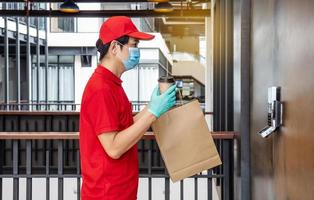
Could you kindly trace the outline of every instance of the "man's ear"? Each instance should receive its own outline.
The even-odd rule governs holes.
[[[110,44],[108,51],[112,54],[115,55],[117,54],[117,50],[119,50],[117,48],[118,46],[115,41],[112,41]]]

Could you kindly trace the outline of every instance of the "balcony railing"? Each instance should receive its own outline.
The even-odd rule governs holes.
[[[79,116],[78,113],[68,112],[2,112],[0,115],[0,200],[15,199],[19,199],[19,196],[29,199],[56,199],[63,200],[80,199],[81,176],[80,171],[78,120]],[[206,171],[186,179],[176,184],[172,184],[162,159],[156,142],[153,133],[149,131],[144,136],[138,143],[138,152],[140,172],[140,184],[138,196],[139,199],[164,199],[166,200],[180,198],[181,199],[211,199],[214,193],[213,189],[213,185],[217,187],[218,196],[222,199],[229,199],[233,192],[233,181],[232,177],[233,165],[233,144],[236,133],[232,132],[216,132],[210,133],[213,137],[219,153],[223,162],[219,167]],[[70,183],[75,185],[75,193],[67,187],[69,179],[73,181]],[[36,180],[41,180],[40,185]],[[40,186],[41,190],[35,189]]]
[[[80,194],[81,180],[79,160],[79,149],[77,144],[74,149],[68,148],[68,142],[71,141],[77,143],[79,136],[77,132],[0,132],[1,147],[4,143],[8,143],[5,146],[11,145],[11,148],[2,149],[2,158],[6,160],[11,159],[11,163],[1,162],[5,164],[0,167],[0,198],[1,200],[11,196],[15,199],[19,199],[20,179],[26,179],[26,199],[39,199],[38,196],[44,196],[48,199],[50,198],[51,183],[51,179],[57,179],[57,195],[58,200],[65,199],[64,180],[71,178],[76,180],[76,198],[80,200]],[[199,199],[199,184],[200,180],[206,180],[207,199],[212,199],[212,182],[214,179],[221,189],[219,195],[224,199],[229,199],[230,191],[232,186],[230,168],[232,162],[230,154],[234,137],[234,133],[228,133],[211,133],[215,141],[222,144],[219,152],[223,160],[223,165],[213,170],[208,170],[189,178],[190,182],[194,182],[194,199]],[[160,160],[160,152],[154,147],[155,145],[153,133],[147,132],[139,144],[140,174],[140,179],[147,179],[147,196],[142,199],[153,199],[153,185],[152,183],[154,179],[163,179],[164,183],[163,187],[160,191],[164,190],[164,194],[158,194],[159,198],[163,197],[166,200],[170,199],[170,181],[169,176],[163,165],[162,160],[159,164],[153,161]],[[33,179],[45,179],[45,191],[37,191],[34,197],[34,187],[39,187],[33,184]],[[8,194],[3,189],[2,179],[13,179],[13,189],[12,194]],[[185,197],[184,186],[185,181],[180,181],[180,187],[178,196],[182,199]],[[51,146],[48,148],[41,148],[35,146],[41,142],[49,142]],[[70,166],[69,163],[74,161],[75,165]],[[21,161],[23,156],[26,161]],[[46,193],[39,195],[38,192]],[[35,165],[33,163],[41,163]]]
[[[15,103],[3,104],[5,103],[0,104],[0,111],[79,111],[80,109],[80,104],[71,103],[63,102],[58,102],[56,103]]]
[[[41,103],[17,103],[11,102],[13,103],[4,104],[6,103],[0,103],[0,111],[60,111],[71,112],[71,111],[75,112],[79,112],[80,110],[80,104],[76,104],[71,102],[61,102]],[[132,101],[133,111],[134,112],[138,112],[143,108],[150,102],[147,101]],[[201,103],[201,107],[205,110],[205,103]],[[178,101],[177,105],[180,105],[181,102]],[[188,101],[183,101],[183,103],[187,102]]]

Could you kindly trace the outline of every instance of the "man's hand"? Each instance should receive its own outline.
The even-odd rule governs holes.
[[[148,111],[150,112],[158,118],[163,114],[169,110],[169,109],[175,105],[176,99],[176,85],[174,85],[170,87],[162,94],[160,94],[158,85],[156,88],[155,88],[151,96],[151,100],[148,106]]]

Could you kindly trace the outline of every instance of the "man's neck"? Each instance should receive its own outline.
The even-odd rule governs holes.
[[[110,71],[118,77],[120,78],[123,72],[121,69],[122,68],[118,66],[117,63],[110,62],[109,60],[103,60],[100,62],[100,66],[101,65]]]

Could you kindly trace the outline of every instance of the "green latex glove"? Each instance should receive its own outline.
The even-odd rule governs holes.
[[[150,102],[148,106],[148,111],[150,112],[158,118],[163,114],[169,110],[169,109],[175,105],[176,99],[176,85],[174,85],[170,87],[162,94],[160,94],[158,85],[154,90],[153,93],[152,93]]]

